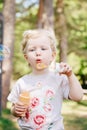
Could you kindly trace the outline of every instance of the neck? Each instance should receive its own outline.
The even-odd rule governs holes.
[[[50,71],[49,70],[47,67],[46,69],[40,70],[34,70],[33,69],[32,74],[37,75],[46,74]]]

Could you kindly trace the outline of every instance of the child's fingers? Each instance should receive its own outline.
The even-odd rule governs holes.
[[[67,74],[65,75],[70,76],[72,73],[72,68],[66,63],[61,62],[60,65],[60,69],[59,73],[62,74]]]
[[[16,103],[14,107],[15,112],[16,114],[21,115],[25,112],[26,112],[27,108],[27,106],[20,103]]]

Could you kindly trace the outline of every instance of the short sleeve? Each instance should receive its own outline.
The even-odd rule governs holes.
[[[69,83],[68,79],[66,75],[64,75],[63,78],[62,85],[63,97],[64,99],[68,99],[69,95],[69,91],[70,87],[69,88]]]
[[[16,103],[18,101],[20,90],[20,86],[19,82],[16,82],[16,83],[13,87],[11,92],[10,93],[7,98],[8,100],[9,101],[13,103]]]

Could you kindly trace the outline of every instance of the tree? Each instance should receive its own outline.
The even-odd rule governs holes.
[[[67,61],[67,31],[66,20],[64,12],[64,0],[57,0],[56,5],[56,19],[55,24],[56,22],[55,27],[56,35],[58,36],[59,46],[59,50],[60,50],[59,54],[59,58],[61,58],[58,60],[65,62]]]
[[[4,37],[3,42],[5,46],[7,46],[10,50],[10,55],[8,59],[4,59],[3,64],[3,73],[4,71],[2,78],[2,107],[5,108],[6,108],[6,104],[7,98],[9,91],[11,78],[12,70],[12,64],[13,56],[14,40],[14,35],[15,19],[15,0],[5,0],[4,3],[3,16],[4,14]]]
[[[53,4],[53,0],[48,1],[50,0],[40,0],[38,14],[38,28],[44,28],[50,30],[54,30],[54,17]]]
[[[44,28],[48,30],[50,30],[50,31],[53,35],[56,40],[55,36],[54,27],[54,11],[53,4],[53,0],[48,1],[50,0],[40,0],[38,14],[38,28]]]

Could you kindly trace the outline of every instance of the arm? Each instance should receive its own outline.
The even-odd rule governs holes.
[[[69,98],[72,100],[76,101],[80,101],[82,99],[83,95],[83,91],[79,81],[78,80],[72,71],[72,69],[68,64],[61,62],[60,65],[60,69],[59,73],[62,74],[64,74],[68,77],[70,89],[69,94]]]
[[[72,100],[76,101],[80,101],[82,99],[83,95],[83,91],[81,86],[78,80],[74,74],[73,73],[68,77],[70,86],[69,98]]]

